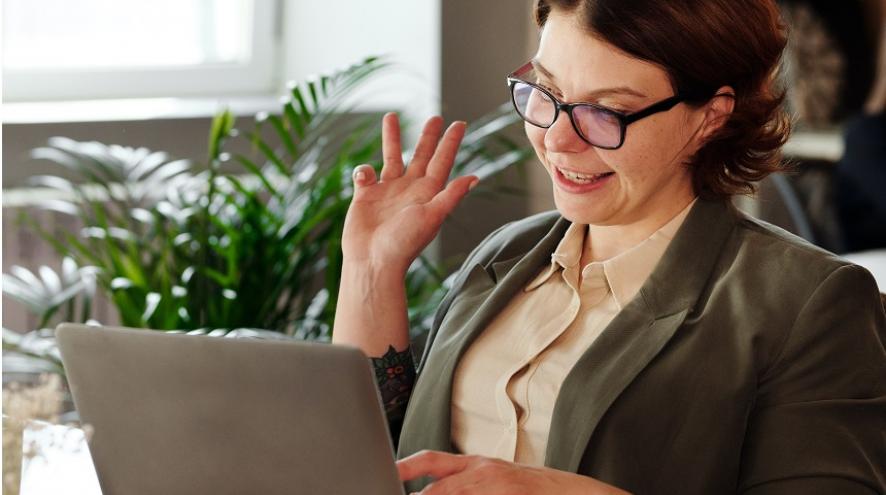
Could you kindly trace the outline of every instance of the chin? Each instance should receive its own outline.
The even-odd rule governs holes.
[[[574,223],[596,225],[607,225],[607,219],[612,216],[612,212],[603,210],[600,208],[589,205],[583,205],[577,202],[564,200],[558,196],[556,191],[554,197],[556,209],[566,219]]]

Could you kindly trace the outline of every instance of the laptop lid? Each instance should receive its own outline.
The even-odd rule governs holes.
[[[103,494],[281,494],[285,493],[402,494],[386,420],[369,361],[358,348],[328,344],[198,336],[144,330],[61,324],[56,333],[73,398],[82,422],[94,428],[90,448]]]

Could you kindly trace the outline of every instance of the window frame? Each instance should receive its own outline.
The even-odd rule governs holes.
[[[187,67],[33,70],[3,70],[3,102],[28,102],[81,100],[98,99],[246,95],[269,94],[277,88],[276,80],[279,76],[276,62],[278,51],[279,30],[277,25],[280,9],[279,0],[254,0],[252,4],[253,11],[251,31],[252,55],[247,63],[207,64]]]

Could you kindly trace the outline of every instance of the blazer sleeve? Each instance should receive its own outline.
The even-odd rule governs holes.
[[[749,421],[742,452],[742,461],[738,492],[748,495],[803,494],[871,494],[886,493],[886,352],[886,318],[873,277],[863,268],[853,265],[844,265],[832,271],[814,291],[801,310],[772,364],[759,376],[757,396]]]

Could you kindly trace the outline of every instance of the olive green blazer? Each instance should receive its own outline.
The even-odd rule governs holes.
[[[868,272],[775,227],[745,216],[727,202],[698,200],[639,294],[626,306],[581,357],[564,380],[554,407],[544,465],[587,475],[637,494],[873,494],[886,492],[886,319],[874,279]],[[450,410],[453,372],[465,349],[519,290],[546,265],[570,223],[554,211],[509,224],[495,231],[469,256],[437,313],[419,366],[417,379],[399,435],[398,459],[424,449],[454,452],[450,435]],[[426,478],[406,483],[408,490],[417,491],[433,480]]]

